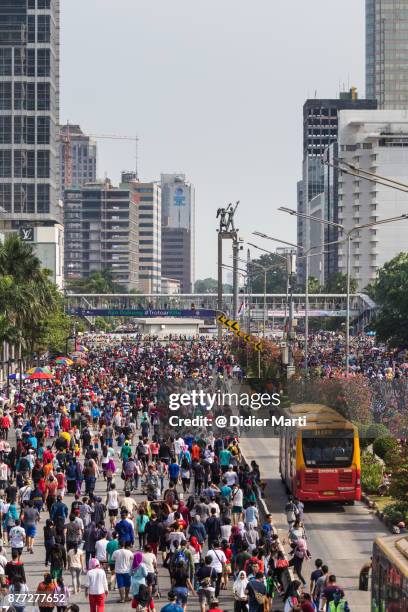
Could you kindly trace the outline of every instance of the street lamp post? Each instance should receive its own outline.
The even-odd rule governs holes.
[[[305,357],[305,370],[307,375],[308,369],[308,346],[309,324],[309,284],[310,264],[309,257],[316,256],[323,254],[324,250],[317,253],[312,253],[313,249],[324,247],[335,243],[331,242],[314,246],[304,251],[304,254],[297,259],[306,259],[305,280]],[[253,232],[255,234],[273,241],[280,242],[280,240],[259,232]],[[303,251],[303,247],[294,243],[290,243],[286,241],[282,241],[282,243]],[[279,254],[269,251],[253,244],[251,246],[268,253],[280,256]],[[288,293],[288,282],[287,284],[287,295]]]
[[[351,229],[347,230],[344,225],[331,221],[295,211],[286,207],[280,207],[278,210],[285,212],[293,216],[304,218],[326,225],[338,228],[345,236],[345,239],[335,242],[347,242],[347,263],[346,267],[347,275],[346,317],[346,377],[349,377],[350,343],[350,288],[351,266],[351,242],[353,233],[357,232],[357,231],[375,226],[408,219],[408,214],[404,214],[396,217],[392,217],[369,223],[353,226]]]

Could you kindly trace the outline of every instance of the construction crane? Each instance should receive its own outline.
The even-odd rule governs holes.
[[[67,129],[59,132],[59,134],[61,141],[64,145],[65,178],[65,187],[68,188],[72,187],[73,165],[72,140],[69,123],[67,123]],[[96,139],[118,140],[131,141],[135,142],[136,152],[136,178],[138,178],[138,154],[139,136],[133,136],[110,134],[85,134],[91,138]]]

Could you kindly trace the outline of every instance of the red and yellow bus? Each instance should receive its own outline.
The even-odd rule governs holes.
[[[280,446],[280,472],[282,480],[292,494],[302,501],[334,501],[350,503],[361,499],[361,476],[359,439],[357,428],[333,409],[320,404],[297,404],[285,409],[284,414],[285,425],[281,427]],[[298,425],[300,417],[305,417],[305,426]]]

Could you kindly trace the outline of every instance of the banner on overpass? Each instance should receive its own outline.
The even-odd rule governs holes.
[[[216,311],[205,309],[191,309],[187,310],[179,309],[123,309],[119,308],[115,309],[107,308],[91,308],[87,309],[83,308],[70,308],[68,312],[72,315],[80,316],[95,317],[99,316],[104,317],[129,317],[146,318],[167,317],[190,318],[213,319],[216,315]]]

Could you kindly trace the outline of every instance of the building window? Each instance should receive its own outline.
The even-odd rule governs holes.
[[[12,187],[11,183],[1,183],[0,186],[0,206],[6,210],[8,212],[12,212],[12,205],[11,207],[12,202],[11,201]]]
[[[35,75],[35,50],[33,49],[28,49],[27,52],[27,68],[26,70],[27,76],[34,77]]]
[[[9,150],[0,150],[0,177],[2,178],[6,178],[11,177],[11,151]]]
[[[50,117],[37,117],[37,144],[50,144]]]
[[[37,0],[38,7],[38,10],[49,10],[50,8],[50,0]]]
[[[50,15],[38,15],[37,28],[37,43],[50,43]]]
[[[40,178],[50,178],[50,151],[38,151],[37,156],[37,176]]]
[[[42,77],[46,77],[50,76],[50,49],[38,49],[37,56],[37,76]]]
[[[0,144],[11,144],[12,131],[11,128],[11,117],[9,116],[0,116]]]
[[[0,82],[0,110],[11,110],[11,83],[7,82]]]
[[[45,111],[50,110],[50,83],[37,83],[37,110],[41,111]]]
[[[42,213],[48,213],[50,210],[50,184],[38,184],[37,189],[37,212]]]
[[[14,213],[35,213],[35,184],[20,184],[16,183],[14,186]]]
[[[12,76],[12,49],[5,47],[0,47],[0,76]]]
[[[35,43],[35,15],[29,15],[28,18],[28,42],[31,43]]]

